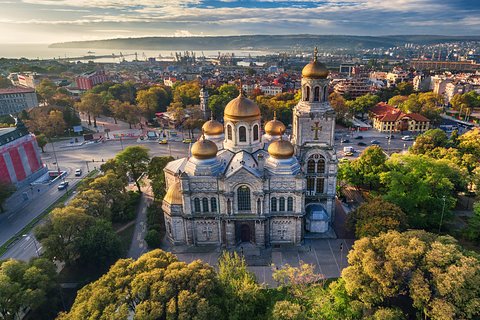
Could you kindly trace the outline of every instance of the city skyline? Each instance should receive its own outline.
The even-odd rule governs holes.
[[[327,0],[323,1],[303,0],[284,1],[280,0],[184,0],[180,1],[168,0],[141,0],[132,5],[132,1],[124,0],[30,0],[12,1],[1,1],[0,26],[4,31],[0,37],[0,43],[48,43],[70,41],[151,36],[195,36],[261,34],[334,34],[367,35],[415,34],[468,35],[480,35],[480,4],[471,1],[395,0],[386,2],[379,0]]]

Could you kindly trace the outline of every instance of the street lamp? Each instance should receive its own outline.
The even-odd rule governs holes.
[[[442,197],[443,201],[443,205],[441,217],[439,225],[438,233],[440,234],[441,230],[441,228],[443,220],[444,213],[445,209],[446,197],[445,195]]]

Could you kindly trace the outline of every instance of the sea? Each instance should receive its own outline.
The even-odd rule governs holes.
[[[176,51],[183,54],[184,50],[170,50],[116,49],[105,49],[67,48],[49,48],[48,44],[0,44],[0,58],[22,58],[43,60],[48,59],[66,59],[70,61],[76,61],[87,62],[90,60],[101,63],[113,63],[122,61],[145,60],[148,58],[154,58],[157,60],[174,60]],[[263,56],[273,53],[272,52],[251,50],[203,50],[205,51],[194,50],[196,57],[216,58],[220,53],[221,55],[234,53],[235,57],[244,58]],[[95,59],[90,58],[93,56],[100,57]]]

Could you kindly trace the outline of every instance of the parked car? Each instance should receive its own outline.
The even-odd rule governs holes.
[[[387,139],[393,139],[396,137],[393,135],[388,135],[384,137]]]
[[[360,135],[355,137],[353,138],[357,140],[363,139],[363,136]]]
[[[343,139],[342,138],[341,143],[348,143],[351,142],[347,139]]]
[[[354,154],[355,153],[348,151],[350,152],[345,152],[345,156],[353,156]]]
[[[79,169],[79,168],[75,170],[75,176],[77,176],[77,177],[82,175],[82,169]]]
[[[167,139],[163,139],[159,141],[159,144],[168,144],[168,140]]]
[[[360,146],[366,146],[368,145],[364,142],[358,142],[357,145]]]
[[[373,145],[380,145],[380,142],[376,140],[372,140],[370,143]]]
[[[192,142],[192,139],[188,138],[187,139],[183,139],[183,141],[182,142],[186,144],[188,144]]]
[[[413,137],[409,136],[404,136],[400,139],[406,141],[412,141],[415,139]]]
[[[69,183],[68,181],[64,181],[60,183],[57,188],[58,190],[62,190],[66,189]]]

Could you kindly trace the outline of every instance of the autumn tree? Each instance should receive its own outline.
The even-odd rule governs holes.
[[[47,79],[43,79],[36,87],[35,89],[40,98],[39,100],[43,102],[43,103],[50,104],[56,92],[57,87],[51,80]]]
[[[50,261],[46,259],[34,259],[29,262],[27,262],[26,262],[11,259],[0,261],[0,315],[2,319],[11,320],[20,319],[28,310],[35,311],[48,304],[50,310],[55,307],[55,300],[59,288],[57,280],[56,266]]]
[[[342,275],[347,293],[353,298],[361,301],[368,310],[377,311],[383,308],[400,308],[407,318],[413,318],[416,312],[420,312],[424,318],[435,320],[446,319],[477,319],[480,315],[480,311],[478,307],[480,294],[480,263],[478,259],[469,255],[465,254],[453,238],[449,236],[439,236],[423,231],[410,231],[402,233],[391,231],[372,238],[366,237],[356,241],[348,256],[349,266],[343,270]],[[415,310],[410,310],[408,305],[412,305]]]
[[[0,88],[8,88],[13,86],[12,82],[10,80],[3,76],[0,76]]]
[[[112,319],[125,320],[132,318],[139,319],[170,319],[174,320],[187,319],[207,320],[214,319],[226,319],[221,310],[220,302],[222,297],[220,288],[214,269],[208,265],[198,260],[188,264],[178,261],[174,255],[160,250],[155,250],[142,255],[138,260],[126,259],[118,260],[105,275],[98,280],[87,285],[79,291],[70,312],[61,314],[58,319],[62,320],[71,319],[91,319],[99,317]]]
[[[344,124],[348,123],[349,120],[350,122],[351,114],[350,109],[349,109],[343,96],[336,92],[334,92],[329,95],[329,100],[330,104],[336,113],[336,120]]]
[[[85,213],[93,217],[102,218],[109,221],[111,217],[110,203],[105,201],[105,198],[101,191],[94,189],[88,189],[79,193],[70,203],[71,206],[85,210]]]
[[[378,197],[372,199],[365,203],[364,203],[351,213],[348,217],[350,227],[355,230],[355,234],[357,238],[368,236],[376,236],[383,232],[391,230],[403,231],[406,226],[406,222],[407,218],[404,212],[398,206],[383,200]]]
[[[104,108],[105,102],[101,95],[92,92],[88,92],[81,96],[81,101],[76,103],[75,106],[79,111],[87,114],[88,118],[89,125],[91,125],[91,117],[93,117],[94,123],[93,122],[94,127],[97,127],[96,121],[97,117],[101,114]]]
[[[393,97],[388,100],[388,105],[390,105],[396,107],[398,106],[407,100],[408,98],[407,96],[399,95]]]
[[[141,175],[147,171],[147,166],[150,159],[148,153],[148,149],[142,146],[129,146],[124,150],[118,154],[117,154],[115,158],[119,165],[124,167],[126,171],[130,173],[132,178],[135,182],[138,190],[141,194],[141,187],[139,179]]]
[[[136,101],[139,108],[145,118],[149,119],[153,118],[156,112],[161,111],[165,111],[170,102],[169,96],[167,92],[163,87],[155,86],[145,90],[141,90],[137,92]]]
[[[180,103],[184,107],[191,105],[199,105],[200,86],[197,81],[190,81],[192,82],[187,82],[175,84],[173,88],[173,101]]]

